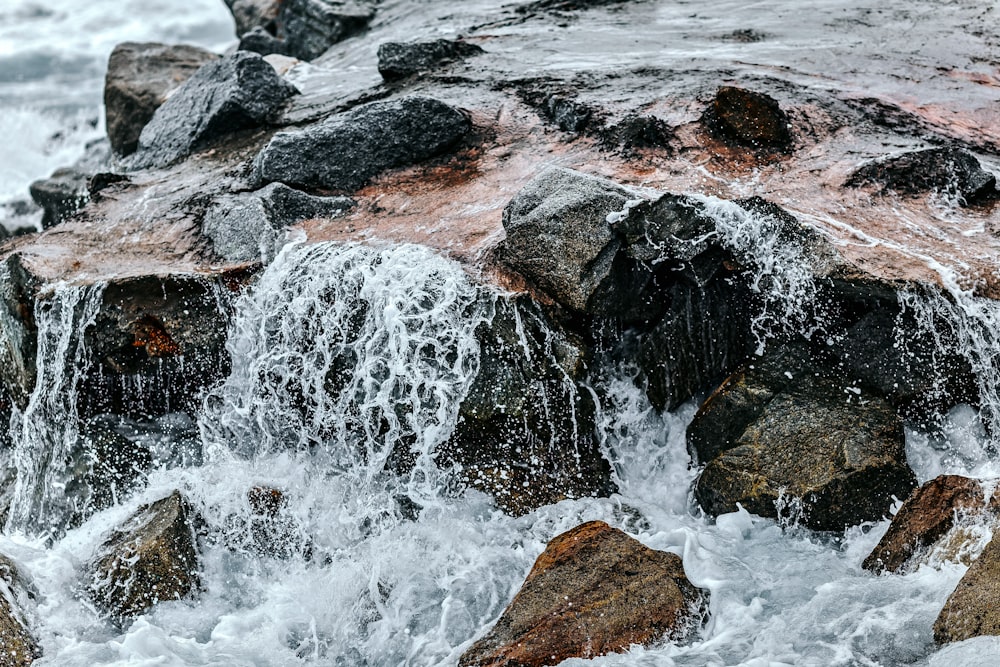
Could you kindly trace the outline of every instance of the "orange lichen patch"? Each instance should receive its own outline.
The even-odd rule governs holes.
[[[142,347],[150,357],[157,357],[174,356],[181,353],[181,349],[166,330],[158,318],[147,315],[138,320],[133,326],[133,333],[134,337],[133,347]]]

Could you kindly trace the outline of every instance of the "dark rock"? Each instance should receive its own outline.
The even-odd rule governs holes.
[[[115,620],[124,621],[143,614],[159,602],[186,598],[196,593],[200,585],[199,560],[196,536],[197,517],[187,500],[176,490],[172,495],[140,508],[120,528],[116,529],[100,548],[90,568],[91,572],[88,594],[97,606]]]
[[[285,42],[261,27],[256,27],[241,36],[239,44],[239,50],[253,52],[257,53],[264,56],[274,54],[287,55]]]
[[[493,628],[460,657],[460,667],[537,667],[557,664],[574,657],[587,659],[629,649],[630,645],[650,645],[665,640],[682,641],[698,629],[707,613],[708,593],[692,585],[685,576],[681,558],[675,554],[649,549],[634,539],[598,520],[579,526],[554,538],[535,562],[522,587]]]
[[[669,149],[674,136],[673,131],[666,122],[653,116],[642,116],[633,114],[627,116],[619,122],[601,131],[600,135],[603,142],[610,147],[628,150],[657,148]]]
[[[407,97],[401,99],[371,103],[332,117],[323,122],[300,131],[278,133],[274,136],[255,161],[255,169],[258,179],[265,183],[277,181],[308,188],[324,188],[349,191],[358,189],[379,173],[392,168],[411,165],[444,153],[456,144],[470,129],[470,122],[461,112],[437,100],[421,97]]]
[[[203,65],[218,58],[215,54],[194,46],[126,42],[115,47],[109,59],[104,92],[107,133],[114,151],[120,155],[129,155],[136,150],[141,132],[168,96]]]
[[[575,100],[556,94],[552,94],[545,99],[543,109],[546,117],[557,125],[561,130],[569,132],[579,132],[586,129],[593,115],[592,109],[588,106]]]
[[[620,5],[628,0],[535,0],[516,8],[517,13],[531,13],[543,11],[578,11],[598,7]]]
[[[35,596],[33,586],[21,573],[15,562],[0,554],[0,652],[2,656],[0,663],[5,667],[26,667],[42,656],[41,648],[26,627],[24,610]]]
[[[222,135],[263,125],[274,120],[289,97],[298,91],[281,78],[259,54],[238,51],[233,54],[204,65],[175,91],[165,103],[159,107],[141,133],[138,149],[129,166],[135,168],[164,166],[174,162]]]
[[[375,11],[368,5],[360,2],[332,0],[283,0],[279,11],[277,37],[284,39],[284,53],[302,60],[311,60],[320,56],[334,44],[366,30],[374,17]]]
[[[378,70],[385,80],[389,81],[432,70],[443,65],[485,52],[479,46],[461,41],[439,39],[435,41],[406,43],[390,42],[381,44],[378,49]]]
[[[976,480],[956,475],[942,475],[926,483],[913,492],[893,518],[888,530],[875,548],[862,563],[863,568],[878,573],[886,572],[897,573],[906,571],[917,554],[928,549],[942,538],[966,516],[985,513],[988,507],[986,495],[982,483]],[[989,502],[989,507],[994,510],[997,501]]]
[[[290,513],[286,496],[280,489],[264,486],[254,486],[247,493],[248,512],[243,516],[233,518],[227,540],[230,548],[253,556],[286,559],[296,557],[310,558],[312,553],[312,545]]]
[[[224,0],[232,14],[236,25],[237,36],[242,37],[257,28],[266,29],[273,33],[276,29],[276,23],[282,0]]]
[[[740,146],[769,151],[786,151],[792,148],[793,141],[787,116],[774,99],[764,94],[729,86],[720,88],[702,116],[702,122],[708,130],[720,138]]]
[[[905,153],[901,155],[876,160],[862,166],[848,178],[846,185],[852,187],[871,185],[905,194],[917,194],[932,191],[937,191],[959,197],[964,206],[997,197],[996,176],[984,169],[976,157],[962,149],[951,147],[941,147]]]
[[[62,168],[55,171],[49,178],[36,181],[30,185],[29,190],[33,200],[45,211],[42,220],[43,229],[52,227],[79,210],[86,204],[89,198],[87,187],[89,175],[72,168]]]
[[[974,637],[988,635],[995,636],[1000,635],[1000,566],[1000,533],[997,533],[978,558],[970,567],[948,599],[933,626],[934,638],[937,643],[959,642]]]
[[[207,211],[202,226],[202,233],[211,239],[217,254],[230,261],[268,260],[273,256],[279,236],[277,232],[300,221],[316,218],[337,218],[354,206],[354,201],[346,197],[316,197],[291,188],[281,183],[273,183],[256,192],[245,195],[229,195],[217,198]]]
[[[35,276],[25,269],[19,256],[15,254],[8,257],[0,264],[0,377],[5,393],[14,404],[23,410],[34,387],[36,371],[37,329],[34,312],[36,295],[40,282]]]

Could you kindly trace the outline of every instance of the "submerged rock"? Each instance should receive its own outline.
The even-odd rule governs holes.
[[[200,586],[199,559],[196,536],[196,516],[188,501],[176,490],[172,495],[140,508],[101,546],[92,564],[88,593],[96,605],[115,620],[124,621],[143,614],[159,602],[187,598],[196,592]]]
[[[140,135],[138,149],[130,164],[133,169],[169,165],[220,136],[241,130],[260,126],[275,120],[288,98],[298,92],[294,87],[282,79],[260,55],[238,50],[233,54],[204,65],[159,107]]]
[[[535,562],[522,587],[493,628],[458,660],[461,667],[533,667],[556,665],[569,658],[591,658],[628,649],[632,644],[648,645],[667,639],[680,642],[698,629],[707,613],[708,593],[692,585],[685,576],[681,558],[675,554],[649,549],[633,538],[603,522],[593,520],[554,538]]]
[[[29,191],[33,200],[44,210],[42,221],[43,228],[52,227],[79,210],[87,203],[89,196],[87,187],[89,174],[73,168],[59,168],[49,178],[36,181],[29,186]]]
[[[129,155],[136,150],[142,130],[169,95],[206,63],[218,59],[217,55],[195,46],[126,42],[115,47],[110,56],[105,80],[104,97],[107,133],[113,150],[120,155]]]
[[[476,45],[462,41],[439,39],[434,41],[409,43],[389,42],[381,44],[378,49],[378,70],[386,81],[403,78],[418,73],[432,70],[440,66],[472,56],[484,53],[483,49]]]
[[[978,558],[970,567],[948,599],[933,626],[934,638],[937,643],[957,642],[983,635],[1000,635],[1000,607],[997,603],[1000,598],[1000,532],[993,538]]]
[[[958,197],[964,206],[997,196],[996,177],[984,169],[977,158],[963,149],[952,147],[940,147],[906,153],[873,161],[862,166],[849,177],[846,183],[849,187],[871,185],[905,194],[915,194],[937,191]]]
[[[702,116],[702,122],[707,129],[721,139],[742,146],[760,150],[775,151],[786,151],[792,149],[793,141],[788,117],[775,100],[768,95],[735,87],[726,86],[719,89]]]
[[[358,189],[375,176],[388,169],[412,165],[445,153],[467,134],[471,127],[467,116],[445,103],[427,97],[407,97],[400,99],[370,103],[331,117],[323,122],[298,131],[283,132],[275,135],[255,159],[255,171],[259,181],[265,183],[279,181],[295,186],[350,191]]]
[[[41,648],[28,629],[24,609],[35,595],[31,584],[20,572],[16,564],[6,556],[0,555],[0,663],[5,667],[23,667],[29,665],[42,656]]]

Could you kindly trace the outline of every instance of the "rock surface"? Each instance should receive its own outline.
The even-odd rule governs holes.
[[[334,44],[366,30],[375,15],[374,8],[363,2],[332,0],[282,0],[279,13],[277,35],[284,42],[283,53],[304,60],[311,60],[320,56]]]
[[[57,224],[83,207],[89,198],[87,186],[89,175],[74,168],[59,168],[49,178],[36,181],[30,185],[29,190],[32,198],[44,211],[42,222],[43,228],[48,228]]]
[[[773,98],[765,94],[730,86],[719,88],[714,98],[702,116],[702,122],[710,131],[724,140],[732,142],[738,145],[760,150],[775,151],[788,151],[792,146],[793,140],[789,127],[788,117]]]
[[[197,518],[188,501],[176,490],[172,495],[142,507],[114,532],[100,548],[92,564],[88,593],[98,607],[114,619],[124,621],[143,614],[159,602],[187,598],[196,592],[200,586],[199,559],[196,535]]]
[[[275,23],[282,3],[281,0],[223,0],[232,13],[236,26],[237,36],[241,37],[255,28],[267,29],[272,33],[277,30]]]
[[[555,537],[538,558],[520,590],[492,629],[459,658],[460,667],[537,667],[557,664],[574,656],[585,659],[627,650],[633,644],[647,645],[667,639],[679,642],[697,630],[707,612],[708,594],[687,581],[680,557],[670,553],[655,551],[605,523],[594,520]]]
[[[970,567],[946,602],[933,626],[934,638],[938,643],[956,642],[984,635],[1000,635],[1000,569],[1000,535],[993,538],[979,557]]]
[[[847,179],[847,185],[853,187],[872,185],[906,194],[916,194],[936,191],[959,198],[961,205],[974,204],[997,196],[995,175],[984,169],[977,158],[965,150],[953,147],[940,147],[906,153],[873,161],[859,168]]]
[[[378,49],[378,70],[385,80],[389,81],[432,70],[442,65],[483,53],[483,49],[475,44],[453,40],[438,39],[430,42],[417,42],[409,43],[389,42],[381,44]]]
[[[265,183],[278,181],[295,186],[350,191],[356,190],[382,172],[392,168],[411,165],[445,153],[467,134],[472,126],[464,114],[440,101],[424,97],[406,97],[401,99],[362,105],[349,112],[333,116],[319,124],[300,131],[283,132],[275,135],[254,161],[258,181]]]
[[[217,55],[195,46],[126,42],[115,47],[110,56],[105,80],[104,97],[107,133],[113,150],[123,157],[136,151],[142,130],[169,95],[206,63],[218,59]]]
[[[34,595],[31,585],[21,574],[16,564],[6,556],[0,555],[0,653],[0,663],[5,667],[26,667],[42,656],[41,648],[27,628],[24,609]]]
[[[275,120],[289,97],[297,93],[296,89],[276,74],[273,67],[257,54],[238,50],[233,54],[204,65],[175,91],[166,102],[157,109],[149,123],[143,128],[136,153],[129,163],[131,168],[136,169],[169,165],[219,137],[236,131],[260,126]]]

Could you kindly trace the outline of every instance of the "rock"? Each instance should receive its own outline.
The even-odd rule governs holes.
[[[36,181],[29,186],[29,191],[33,200],[44,210],[42,221],[43,228],[48,228],[57,224],[67,217],[75,213],[85,205],[88,200],[87,184],[89,175],[72,168],[62,168],[55,171],[49,178]]]
[[[562,130],[568,132],[579,132],[586,129],[593,115],[592,109],[588,106],[566,97],[556,94],[552,94],[545,98],[542,108],[546,117],[553,122]]]
[[[604,144],[613,148],[619,148],[627,150],[656,148],[669,149],[674,135],[673,131],[666,122],[653,116],[643,116],[631,114],[616,124],[601,131],[600,135]]]
[[[232,14],[236,25],[237,36],[241,37],[257,28],[268,30],[273,33],[276,29],[276,23],[282,0],[224,0]]]
[[[30,581],[23,576],[14,561],[0,554],[0,653],[3,657],[0,662],[4,667],[23,667],[29,665],[42,656],[41,648],[31,634],[26,626],[24,610],[36,595]]]
[[[593,520],[554,538],[535,562],[522,587],[493,628],[460,657],[459,667],[532,667],[557,664],[574,657],[586,659],[627,650],[632,644],[648,645],[665,640],[682,641],[698,629],[707,613],[708,593],[692,585],[685,576],[681,558],[675,554],[653,550],[603,522]]]
[[[922,485],[907,499],[893,518],[888,530],[875,548],[862,563],[863,568],[878,573],[886,572],[897,573],[906,571],[917,554],[930,548],[960,523],[965,516],[985,513],[988,506],[992,511],[997,503],[994,499],[987,503],[987,493],[980,481],[956,475],[942,475]]]
[[[266,56],[275,54],[284,55],[286,52],[286,46],[284,41],[276,37],[262,27],[256,27],[241,36],[239,44],[239,50],[253,52]]]
[[[378,70],[386,81],[404,78],[411,75],[432,70],[442,65],[461,60],[467,57],[484,53],[483,49],[474,44],[453,40],[438,39],[433,41],[408,43],[388,42],[381,44],[378,49]]]
[[[983,635],[1000,635],[1000,608],[997,603],[1000,598],[1000,534],[996,534],[978,558],[970,567],[948,599],[933,626],[934,640],[939,643],[957,642]]]
[[[312,558],[312,544],[289,511],[287,498],[281,490],[266,486],[256,486],[249,489],[246,496],[249,511],[243,516],[233,518],[230,522],[229,535],[227,539],[230,548],[253,556],[286,559],[297,557]]]
[[[894,498],[906,498],[915,486],[915,477],[906,463],[902,423],[885,400],[811,371],[815,367],[791,354],[762,365],[761,371],[751,364],[728,379],[702,406],[689,429],[688,442],[694,460],[708,462],[696,484],[695,495],[702,508],[712,516],[737,510],[737,504],[758,515],[770,517],[788,516],[813,529],[838,531],[848,526],[881,518],[888,514]]]
[[[337,218],[354,206],[354,201],[346,197],[316,197],[291,188],[281,183],[273,183],[257,191],[246,195],[228,195],[217,198],[207,211],[202,226],[202,233],[212,240],[216,254],[230,261],[249,261],[273,258],[281,230],[300,221],[317,218]]]
[[[722,139],[740,146],[761,150],[781,152],[791,150],[793,143],[788,117],[775,100],[767,95],[735,87],[726,86],[720,88],[702,116],[702,122],[709,131]]]
[[[959,198],[962,205],[971,205],[997,196],[995,175],[984,169],[976,157],[962,149],[954,147],[939,147],[883,158],[863,165],[848,178],[845,185],[852,187],[871,185],[905,194],[917,194],[932,191],[937,191]]]
[[[279,11],[277,36],[284,40],[284,53],[303,60],[311,60],[320,56],[334,44],[366,30],[375,14],[374,10],[366,4],[358,2],[333,0],[283,0]]]
[[[378,174],[392,168],[411,165],[445,153],[468,133],[471,126],[465,115],[440,101],[423,97],[408,97],[399,99],[366,104],[299,131],[284,132],[276,134],[256,158],[255,169],[258,180],[264,183],[278,181],[296,186],[350,191],[358,189]]]
[[[271,66],[259,54],[239,51],[204,65],[175,91],[166,102],[157,109],[152,119],[141,132],[137,151],[129,164],[133,169],[169,165],[220,136],[244,129],[258,127],[274,120],[289,97],[298,92],[294,87],[279,77]]]
[[[169,95],[206,63],[218,59],[217,55],[195,46],[126,42],[115,47],[109,59],[104,91],[107,133],[114,151],[123,156],[129,155],[136,150],[142,129],[152,118],[157,108],[162,105]]]
[[[186,598],[197,592],[200,585],[199,562],[196,540],[196,515],[188,502],[178,491],[169,496],[140,508],[120,528],[116,529],[100,548],[90,567],[91,574],[88,593],[97,606],[115,620],[124,621],[143,614],[159,602]]]

